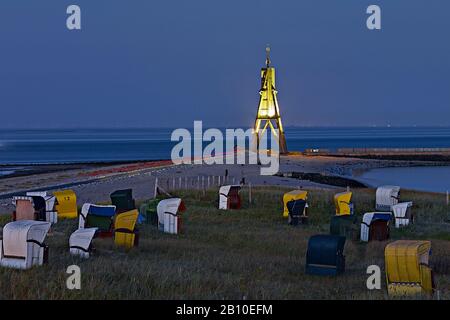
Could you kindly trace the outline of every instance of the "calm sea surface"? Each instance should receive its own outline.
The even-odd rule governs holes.
[[[51,130],[0,130],[0,164],[60,163],[104,161],[140,160],[170,159],[170,152],[175,142],[170,141],[172,129],[73,129],[67,130],[53,129]],[[360,148],[381,147],[450,147],[450,127],[434,128],[318,128],[288,128],[286,130],[288,149],[298,151],[310,148],[319,148],[334,149],[348,147]]]
[[[398,167],[396,168],[380,168],[371,170],[358,177],[361,180],[374,187],[382,185],[397,185],[402,187],[402,188],[415,190],[435,192],[443,192],[450,191],[450,167]]]

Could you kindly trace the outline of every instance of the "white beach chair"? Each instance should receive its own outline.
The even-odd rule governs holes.
[[[157,206],[158,223],[158,227],[160,231],[167,233],[174,234],[179,234],[180,221],[181,217],[178,211],[183,201],[179,198],[171,198],[169,199],[165,199],[160,201]]]
[[[413,223],[414,218],[412,213],[411,210],[413,203],[411,202],[403,202],[392,206],[392,210],[395,218],[395,227],[398,228],[409,225],[409,223]]]
[[[57,223],[57,211],[55,210],[56,198],[56,197],[52,195],[48,195],[47,192],[43,191],[45,192],[27,192],[26,195],[29,196],[34,197],[32,196],[41,197],[45,200],[46,208],[46,221],[52,223],[52,224]]]
[[[89,258],[91,250],[91,244],[97,230],[97,228],[86,228],[84,229],[79,229],[72,233],[69,239],[69,247],[71,255],[77,255],[83,258]]]
[[[21,269],[28,269],[35,265],[41,265],[47,260],[48,254],[48,247],[44,244],[44,240],[50,228],[51,224],[47,222],[27,220],[21,220],[8,223],[3,229],[3,238],[0,242],[0,266]]]
[[[381,186],[377,188],[376,193],[376,210],[379,211],[390,211],[392,210],[392,206],[397,204],[399,201],[400,186],[391,186],[387,185],[385,186]]]
[[[240,202],[239,191],[242,187],[239,185],[228,185],[220,187],[219,192],[219,209],[225,210],[230,209],[239,209],[241,204]]]
[[[392,216],[393,215],[389,212],[370,212],[364,214],[361,226],[360,240],[364,242],[368,242],[370,237],[370,230],[372,222],[376,220],[380,220],[388,222],[391,220]]]

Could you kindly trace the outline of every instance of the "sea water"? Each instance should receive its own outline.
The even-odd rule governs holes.
[[[444,193],[450,190],[450,166],[435,166],[431,167],[402,167],[382,168],[372,169],[355,178],[371,186],[376,187],[383,185],[397,185],[406,189]]]
[[[145,129],[51,129],[21,130],[0,130],[0,164],[27,164],[97,162],[170,159],[171,149],[177,142],[170,141],[172,129],[165,128],[161,129],[149,128]],[[450,127],[441,127],[427,128],[423,127],[403,128],[382,127],[376,128],[303,128],[285,127],[288,149],[292,151],[299,151],[307,149],[367,148],[423,148],[450,147]]]

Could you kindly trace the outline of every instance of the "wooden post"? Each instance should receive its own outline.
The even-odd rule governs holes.
[[[207,179],[207,187],[209,190],[210,186],[210,176],[208,176]]]
[[[232,182],[234,186],[235,183],[235,177],[233,175]]]
[[[181,191],[182,187],[182,178],[180,175],[179,180],[179,188]]]
[[[351,191],[350,190],[350,188],[351,187],[347,186],[347,192]]]
[[[218,186],[222,185],[221,184],[221,176],[218,176]]]
[[[198,176],[197,179],[197,189],[200,189],[200,176]]]
[[[204,176],[202,176],[202,188],[203,196],[204,196],[206,195],[205,182]]]
[[[214,187],[215,183],[215,176],[212,176],[212,184]]]
[[[156,177],[155,180],[154,194],[154,198],[156,198],[157,194],[158,186],[158,177]]]
[[[172,180],[173,190],[177,189],[176,188],[175,181],[175,177],[173,177]]]

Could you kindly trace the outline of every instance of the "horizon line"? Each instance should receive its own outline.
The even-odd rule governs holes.
[[[155,127],[145,126],[107,126],[103,127],[93,126],[69,126],[65,127],[20,127],[0,128],[0,131],[19,130],[109,130],[113,129],[118,130],[129,130],[136,129],[134,130],[153,129],[171,129],[182,128],[193,129],[193,126],[159,126]],[[446,125],[285,125],[284,128],[337,128],[385,128],[450,128],[450,124]],[[234,129],[253,128],[250,126],[238,126],[204,126],[204,128]]]

